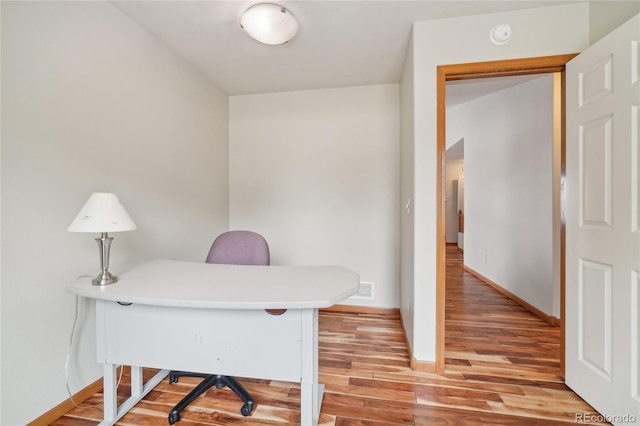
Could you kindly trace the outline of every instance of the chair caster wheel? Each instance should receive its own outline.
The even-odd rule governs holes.
[[[180,416],[178,412],[174,410],[169,414],[168,419],[169,424],[173,424],[179,421],[180,420]]]
[[[249,416],[253,410],[253,403],[249,402],[246,402],[241,408],[241,414],[246,417],[247,416]]]
[[[172,374],[170,374],[169,377],[169,383],[172,384],[178,382],[178,377]]]

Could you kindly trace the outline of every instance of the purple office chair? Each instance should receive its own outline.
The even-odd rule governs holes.
[[[267,242],[261,235],[250,231],[229,231],[218,236],[213,243],[206,259],[206,263],[246,265],[270,265],[270,254]],[[172,424],[180,420],[180,412],[199,396],[213,386],[219,389],[227,386],[246,403],[241,407],[241,415],[248,416],[253,410],[254,400],[239,382],[233,377],[214,374],[208,374],[178,371],[171,371],[169,375],[169,383],[176,383],[179,377],[201,377],[205,379],[199,384],[172,409],[169,415],[169,423]]]

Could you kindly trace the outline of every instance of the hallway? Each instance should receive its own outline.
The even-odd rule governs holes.
[[[553,419],[580,420],[579,415],[594,411],[565,385],[560,374],[560,327],[553,327],[463,269],[463,256],[455,245],[447,245],[446,276],[445,364],[446,374],[461,375],[466,381],[485,382],[477,387],[500,394],[499,400],[476,401],[477,408],[488,409],[495,413],[506,413]]]

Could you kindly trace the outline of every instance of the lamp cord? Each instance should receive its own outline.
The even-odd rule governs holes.
[[[103,402],[92,404],[81,405],[75,401],[71,392],[69,382],[69,366],[71,362],[75,339],[79,314],[79,299],[77,294],[75,297],[75,314],[69,341],[69,347],[65,361],[65,386],[71,402],[77,408],[91,408],[99,406],[103,404]],[[116,390],[118,389],[123,375],[124,366],[120,366],[119,377],[116,386]],[[78,278],[90,277],[88,276],[82,276]]]

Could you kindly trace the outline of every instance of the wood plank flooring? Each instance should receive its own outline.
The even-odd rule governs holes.
[[[336,426],[451,425],[474,426],[487,425],[540,426],[576,424],[576,413],[595,413],[593,409],[564,385],[559,373],[559,332],[463,270],[460,253],[454,247],[447,250],[446,340],[446,368],[443,375],[412,371],[399,315],[395,312],[375,314],[322,311],[320,315],[320,381],[326,385],[319,424]],[[250,417],[244,418],[239,413],[241,402],[228,390],[212,389],[183,412],[179,425],[291,425],[299,423],[299,388],[296,384],[261,380],[241,379],[256,401],[257,406]],[[169,385],[165,380],[120,421],[117,425],[167,425],[167,415],[173,405],[197,383],[198,379],[181,379],[179,383]],[[75,426],[96,425],[102,416],[102,395],[98,393],[83,403],[92,407],[74,409],[52,424],[56,426]],[[118,392],[123,400],[130,390],[126,373]],[[144,375],[150,377],[155,371],[149,370]]]

